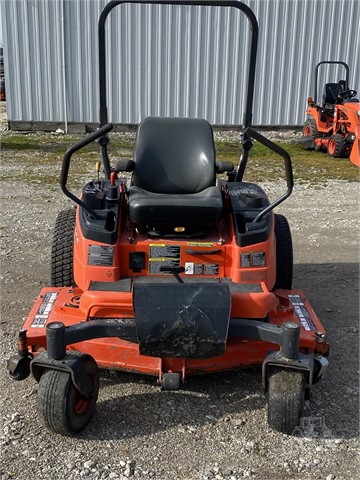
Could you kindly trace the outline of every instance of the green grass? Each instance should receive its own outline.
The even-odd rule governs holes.
[[[82,135],[65,135],[59,136],[51,134],[13,134],[2,138],[2,179],[8,181],[20,180],[28,184],[57,187],[63,155],[68,148],[83,137]],[[359,181],[359,169],[352,164],[349,159],[333,159],[323,152],[307,150],[296,144],[284,143],[277,143],[289,153],[292,159],[295,183],[310,182],[314,184],[322,184],[328,180]],[[255,142],[250,154],[244,179],[248,181],[260,182],[265,181],[275,181],[284,178],[284,163],[282,158],[257,142]],[[95,176],[95,163],[100,159],[98,143],[94,142],[74,155],[70,170],[69,181],[69,187],[78,188]],[[109,148],[110,157],[114,160],[120,157],[132,157],[134,139],[111,133]],[[217,158],[231,160],[236,167],[241,153],[241,144],[237,141],[216,141]]]
[[[349,159],[335,159],[329,156],[324,152],[305,149],[299,145],[288,143],[282,143],[278,142],[277,144],[287,151],[291,157],[292,161],[295,182],[310,182],[314,184],[319,184],[331,179],[349,181],[359,181],[359,169],[352,164]],[[259,143],[255,142],[253,147],[250,152],[247,168],[245,174],[246,180],[255,182],[266,181],[275,181],[280,178],[284,178],[284,161],[281,157]],[[217,158],[231,160],[236,166],[241,153],[241,145],[234,142],[222,142],[216,142],[217,154]]]

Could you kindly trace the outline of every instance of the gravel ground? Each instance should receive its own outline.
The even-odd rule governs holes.
[[[1,352],[2,363],[1,374],[2,442],[1,469],[2,479],[92,479],[131,478],[169,480],[233,480],[246,478],[263,479],[319,479],[334,480],[358,478],[359,376],[358,356],[359,320],[359,183],[331,182],[321,185],[303,184],[295,188],[294,194],[276,210],[286,215],[292,228],[295,257],[294,287],[303,289],[330,335],[331,347],[329,376],[315,386],[313,400],[306,405],[305,415],[308,426],[295,438],[267,430],[266,399],[262,392],[260,370],[255,368],[237,372],[190,378],[182,390],[175,392],[161,392],[152,378],[113,372],[102,372],[100,393],[96,413],[88,428],[75,438],[66,438],[50,433],[40,424],[36,415],[36,385],[32,377],[20,383],[10,380],[6,373],[6,360],[15,350],[16,335],[41,287],[48,283],[51,233],[56,213],[71,203],[57,190],[44,191],[39,185],[11,184],[1,181],[2,216],[1,281],[2,285]],[[20,166],[19,157],[6,155],[1,168],[7,173]],[[279,185],[272,183],[264,186],[271,196],[279,192]]]

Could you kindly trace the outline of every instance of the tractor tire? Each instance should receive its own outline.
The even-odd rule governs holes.
[[[307,119],[305,122],[303,130],[303,135],[306,136],[311,136],[315,138],[318,136],[318,130],[317,128],[315,119],[311,117],[312,118]]]
[[[289,290],[292,288],[293,270],[293,250],[291,232],[287,219],[283,215],[275,214],[275,226],[276,248],[276,279],[274,289],[285,289]]]
[[[73,259],[74,241],[75,219],[75,209],[69,209],[60,211],[56,219],[55,224],[52,242],[51,255],[51,286],[58,287],[75,285],[73,274]]]
[[[268,423],[270,428],[277,431],[290,435],[294,433],[296,428],[300,426],[300,420],[303,415],[305,396],[305,377],[302,372],[296,371],[275,369],[270,374],[268,388]]]
[[[83,396],[75,386],[72,381],[70,373],[63,371],[48,369],[44,372],[40,379],[37,396],[37,411],[41,421],[48,429],[56,433],[68,436],[74,435],[85,428],[90,421],[95,411],[99,388],[99,375],[98,368],[94,359],[86,359],[83,365],[92,382],[92,391],[88,397]],[[79,352],[72,351],[71,355],[83,356],[85,355]]]
[[[328,142],[327,149],[328,154],[333,157],[336,158],[345,158],[349,156],[349,149],[348,144],[346,139],[343,135],[339,134],[335,134],[330,137],[330,138]]]

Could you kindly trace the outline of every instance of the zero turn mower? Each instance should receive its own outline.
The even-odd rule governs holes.
[[[345,62],[331,61],[322,61],[316,65],[315,72],[315,90],[314,98],[308,97],[308,106],[306,112],[306,120],[303,131],[303,137],[299,141],[310,148],[326,150],[329,155],[335,158],[345,158],[350,157],[351,162],[356,166],[360,166],[360,104],[358,99],[354,98],[358,93],[354,90],[349,89],[349,67]],[[318,77],[319,67],[324,64],[339,64],[345,67],[345,80],[340,80],[336,83],[325,83],[321,104],[317,102]]]
[[[60,180],[62,190],[77,206],[73,209],[61,211],[56,220],[52,249],[51,286],[43,288],[19,334],[18,353],[9,359],[8,368],[13,379],[22,380],[32,373],[38,384],[37,411],[44,424],[52,431],[66,435],[77,433],[87,425],[94,413],[99,389],[99,367],[155,376],[164,390],[178,390],[187,376],[261,365],[264,389],[268,394],[268,420],[271,428],[290,434],[300,425],[305,399],[310,398],[312,385],[322,377],[327,366],[328,343],[324,329],[302,291],[291,290],[293,265],[292,243],[288,222],[282,215],[274,214],[274,209],[292,193],[293,181],[291,160],[287,152],[253,130],[251,125],[258,29],[256,17],[249,7],[239,1],[201,0],[149,0],[141,3],[233,7],[245,14],[251,26],[250,59],[247,75],[247,97],[242,135],[243,152],[236,172],[231,162],[216,161],[212,126],[204,119],[147,117],[138,126],[133,160],[122,159],[111,165],[107,151],[108,139],[106,135],[113,127],[107,122],[106,88],[105,21],[111,10],[122,3],[140,3],[128,1],[110,1],[105,7],[99,19],[100,129],[75,144],[65,153]],[[287,190],[272,203],[259,185],[242,181],[253,138],[283,158]],[[95,140],[100,143],[104,178],[96,178],[85,185],[80,199],[68,190],[67,182],[73,154]],[[218,173],[227,174],[227,180],[215,178]],[[123,172],[132,172],[131,180],[127,181]]]

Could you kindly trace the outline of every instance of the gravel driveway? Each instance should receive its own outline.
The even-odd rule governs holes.
[[[1,266],[2,293],[1,344],[2,366],[1,371],[2,439],[1,471],[3,479],[80,479],[131,478],[171,480],[203,479],[232,480],[245,478],[264,479],[353,479],[357,477],[358,434],[359,418],[358,407],[359,385],[358,347],[359,329],[359,183],[330,182],[324,185],[303,184],[295,188],[294,194],[276,211],[286,215],[292,228],[295,254],[294,288],[303,289],[330,335],[331,349],[329,374],[323,382],[315,386],[313,400],[306,406],[305,419],[306,427],[295,438],[267,430],[266,398],[262,392],[260,370],[256,368],[229,373],[190,378],[182,390],[175,392],[161,392],[152,378],[113,372],[103,372],[97,410],[92,422],[84,432],[73,438],[66,438],[50,433],[40,424],[36,415],[36,385],[32,377],[20,383],[10,380],[6,373],[6,359],[15,352],[16,335],[42,285],[48,284],[51,233],[56,213],[71,203],[56,189],[44,190],[41,186],[24,183],[9,184],[1,181],[2,208],[1,229],[2,233]],[[7,172],[22,166],[16,158],[3,162],[2,169]],[[278,192],[278,184],[267,184],[266,189],[272,196]]]

